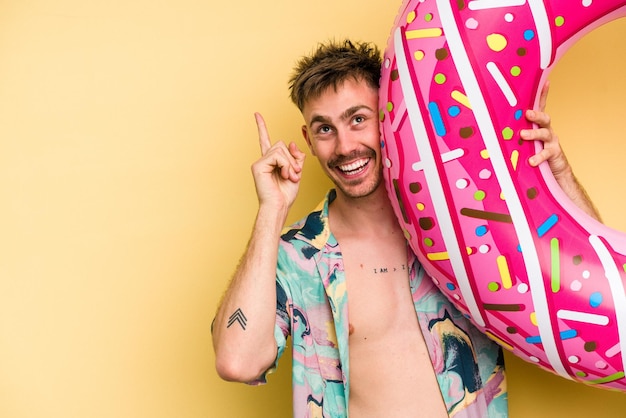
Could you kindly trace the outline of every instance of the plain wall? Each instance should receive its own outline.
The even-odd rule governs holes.
[[[209,2],[197,0],[0,0],[0,416],[8,418],[291,417],[289,355],[265,388],[222,382],[215,373],[209,327],[218,302],[246,244],[257,205],[249,166],[259,154],[253,111],[263,112],[273,139],[297,140],[302,148],[299,113],[287,98],[287,79],[296,58],[309,52],[318,41],[344,37],[373,41],[383,48],[401,2],[319,1],[312,3],[278,1]],[[604,26],[578,43],[554,69],[549,109],[575,170],[610,225],[626,232],[622,209],[625,145],[623,140],[626,85],[624,80],[626,24],[623,20]],[[511,417],[613,417],[623,415],[626,394],[605,391],[566,381],[508,355]],[[296,220],[321,199],[329,184],[310,155],[299,197],[289,220]]]

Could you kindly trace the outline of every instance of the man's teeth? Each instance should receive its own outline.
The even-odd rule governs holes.
[[[341,171],[347,174],[354,174],[364,168],[368,161],[367,159],[363,159],[350,163],[351,164],[342,165],[338,167]]]

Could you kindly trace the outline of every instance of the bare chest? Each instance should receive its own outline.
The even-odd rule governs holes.
[[[359,241],[347,246],[342,245],[342,251],[344,258],[344,265],[348,294],[348,302],[349,320],[351,328],[351,347],[359,341],[366,340],[375,341],[381,339],[389,340],[391,334],[407,328],[417,328],[417,323],[411,293],[406,244],[395,245],[388,243],[381,245],[362,245]]]

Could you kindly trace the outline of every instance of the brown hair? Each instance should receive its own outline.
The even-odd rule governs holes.
[[[296,64],[292,75],[289,81],[290,97],[294,104],[302,111],[307,100],[317,97],[330,87],[336,88],[347,79],[351,77],[357,80],[362,79],[372,87],[378,89],[381,71],[381,54],[377,46],[371,43],[353,43],[347,39],[342,42],[337,42],[333,40],[319,44],[316,50],[308,56],[302,57]]]

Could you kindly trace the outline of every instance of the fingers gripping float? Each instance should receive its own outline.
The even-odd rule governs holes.
[[[543,111],[545,97],[540,93],[551,68],[568,46],[595,27],[626,14],[626,0],[405,0],[395,21],[383,61],[380,96],[380,114],[387,189],[397,216],[414,251],[443,292],[480,328],[515,355],[566,378],[625,392],[626,340],[626,236],[595,221],[569,200],[558,185],[546,162],[536,167],[528,161],[534,155],[537,163],[550,157],[550,163],[566,162]],[[524,131],[533,127],[527,118],[541,126],[534,134]],[[542,150],[540,143],[545,140],[550,149]],[[539,109],[524,115],[527,109]]]

